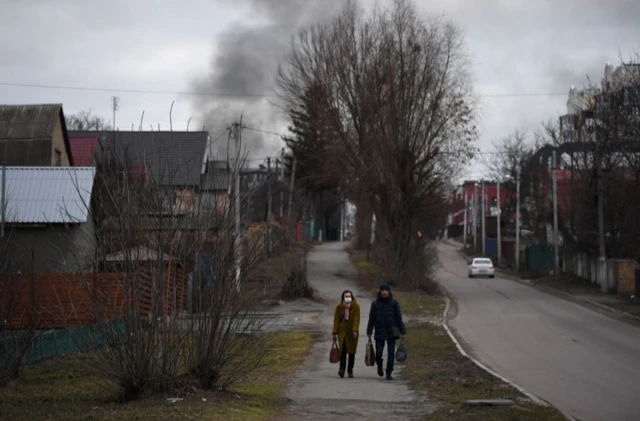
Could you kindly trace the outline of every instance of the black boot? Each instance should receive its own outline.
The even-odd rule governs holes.
[[[386,374],[386,379],[389,380],[393,380],[393,378],[391,372],[387,371]]]
[[[343,369],[340,369],[338,373],[341,378],[344,378],[345,372]]]
[[[348,357],[348,362],[347,371],[349,379],[354,377],[353,373],[353,369],[355,364],[355,354],[349,354]]]
[[[379,361],[377,365],[378,370],[378,375],[381,377],[385,376],[384,375],[382,361]]]

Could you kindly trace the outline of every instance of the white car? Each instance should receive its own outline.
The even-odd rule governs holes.
[[[476,276],[487,276],[491,278],[495,278],[495,269],[491,259],[487,258],[474,258],[472,262],[468,265],[468,277],[472,278]]]

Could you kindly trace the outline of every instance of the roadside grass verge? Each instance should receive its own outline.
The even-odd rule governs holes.
[[[119,402],[115,385],[80,370],[74,360],[68,357],[63,357],[27,368],[21,378],[0,391],[0,418],[10,420],[59,419],[70,421],[90,419],[95,420],[187,420],[260,421],[272,418],[285,408],[286,403],[281,396],[290,375],[303,362],[314,339],[312,333],[272,333],[267,365],[236,384],[226,393],[191,389],[183,391],[180,395],[156,396],[126,403]],[[179,401],[170,404],[167,398],[180,397]]]
[[[519,391],[475,365],[470,359],[460,354],[456,346],[440,323],[419,322],[420,319],[440,320],[445,307],[444,297],[431,296],[419,291],[394,291],[394,297],[400,302],[403,312],[409,320],[418,320],[407,325],[408,334],[404,340],[408,348],[408,360],[403,364],[405,368],[400,376],[402,380],[406,380],[412,389],[423,392],[438,404],[435,413],[425,416],[424,420],[437,421],[555,421],[566,420],[565,416],[554,408],[535,404]],[[359,281],[374,288],[378,285],[371,281],[376,277],[375,264],[366,261],[366,252],[348,250],[351,260],[357,268]],[[515,406],[467,406],[465,402],[473,399],[509,399],[515,402]]]

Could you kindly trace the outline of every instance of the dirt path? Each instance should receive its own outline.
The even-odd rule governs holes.
[[[309,257],[308,267],[309,279],[316,291],[331,304],[323,307],[321,312],[317,304],[306,313],[301,313],[300,317],[308,320],[312,316],[314,329],[321,333],[319,341],[312,347],[310,355],[307,360],[297,371],[286,392],[286,397],[293,402],[282,420],[333,420],[340,415],[359,416],[355,419],[380,420],[409,420],[413,416],[428,412],[432,407],[425,398],[411,391],[401,380],[402,366],[396,365],[394,373],[396,380],[388,381],[378,376],[374,367],[364,366],[364,351],[366,343],[366,326],[372,298],[371,294],[365,294],[346,277],[355,271],[344,249],[345,243],[329,243],[314,248]],[[354,371],[355,379],[341,378],[337,375],[338,365],[329,363],[328,356],[331,344],[331,332],[334,306],[340,298],[341,292],[347,288],[353,291],[360,304],[362,313],[360,329],[361,333]]]

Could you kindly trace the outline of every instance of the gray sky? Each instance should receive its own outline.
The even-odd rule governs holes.
[[[109,1],[43,0],[0,0],[0,83],[8,83],[182,92],[262,93],[272,91],[274,71],[296,26],[327,15],[340,6],[341,0],[187,0],[179,2],[164,0]],[[475,88],[478,95],[563,93],[555,96],[481,97],[481,133],[477,147],[490,152],[492,140],[518,128],[536,129],[542,121],[563,114],[570,85],[583,86],[587,74],[598,81],[607,61],[617,65],[620,52],[626,57],[637,45],[632,42],[640,39],[640,2],[635,0],[614,0],[607,2],[596,0],[418,0],[418,7],[423,13],[442,15],[458,23],[466,35],[468,50],[473,58]],[[121,97],[115,124],[122,129],[139,128],[141,113],[145,111],[143,129],[169,127],[169,108],[174,100],[173,129],[185,129],[188,119],[192,116],[191,129],[205,127],[214,133],[242,114],[245,125],[280,133],[286,130],[286,122],[272,104],[273,99],[251,98],[236,99],[182,95],[29,88],[0,86],[0,102],[12,104],[29,103],[62,103],[67,114],[88,109],[111,120],[111,95]],[[245,130],[243,137],[253,159],[261,159],[282,147],[276,137]],[[478,163],[469,169],[468,177],[479,177],[483,167]],[[362,4],[369,8],[374,1],[364,0]],[[226,140],[221,143],[223,154]]]

